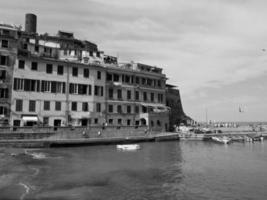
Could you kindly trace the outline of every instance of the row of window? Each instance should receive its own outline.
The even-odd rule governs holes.
[[[53,54],[58,56],[58,54],[60,54],[69,57],[69,56],[74,57],[79,57],[82,55],[82,51],[80,50],[74,49],[70,49],[69,45],[67,44],[62,44],[62,46],[63,50],[58,50],[54,48],[48,47],[41,45],[38,44],[38,40],[35,41],[33,41],[37,43],[35,45],[31,44],[29,45],[30,40],[29,38],[24,38],[24,42],[21,46],[23,49],[31,51],[31,53],[42,53],[43,56],[47,56],[49,57],[53,56]],[[89,51],[88,54],[88,56],[92,57],[96,57],[101,58],[101,52],[97,51]],[[32,48],[28,48],[28,46],[34,47]],[[88,57],[84,57],[88,59],[90,58]]]
[[[16,99],[15,110],[15,111],[20,112],[24,111],[23,110],[23,103],[24,103],[22,99]],[[29,112],[36,112],[36,101],[34,100],[30,100],[28,101],[29,105]],[[51,109],[51,102],[49,101],[44,101],[43,106],[43,110],[46,111],[50,111]],[[54,110],[57,111],[61,111],[62,109],[62,102],[58,101],[56,101],[54,105]],[[82,111],[86,112],[89,111],[89,106],[88,102],[82,102]],[[78,102],[71,102],[71,111],[78,111]],[[101,112],[101,103],[96,103],[96,112]]]
[[[44,101],[44,102],[43,106],[44,105],[43,109],[46,111],[50,111],[51,108],[50,107],[51,102],[49,101]],[[89,107],[88,102],[82,102],[82,111],[86,112],[89,111]],[[60,101],[56,101],[55,104],[55,111],[61,111],[61,103]],[[77,111],[78,109],[77,110],[78,105],[77,104],[79,103],[75,102],[71,102],[71,110],[73,111]]]
[[[128,126],[129,126],[133,125],[132,122],[134,123],[135,122],[130,119],[122,119],[120,118],[116,120],[117,121],[117,125],[121,125],[126,124]],[[43,125],[49,125],[49,117],[43,117]],[[61,126],[61,119],[55,119],[54,121],[54,125],[57,126]],[[108,124],[111,125],[115,124],[115,120],[115,119],[110,118],[109,120],[108,118]],[[82,126],[87,126],[88,124],[92,124],[92,119],[88,119],[84,125],[82,123]],[[20,120],[14,120],[14,126],[20,126]],[[99,124],[99,120],[98,118],[94,118],[93,120],[94,124]],[[157,126],[161,127],[161,121],[159,120],[155,121],[155,122]],[[136,126],[140,125],[140,121],[138,120],[136,120],[134,125],[136,125]],[[155,125],[153,120],[151,120],[150,123],[151,127],[154,127]],[[0,114],[5,108],[1,107],[0,108]]]
[[[49,117],[43,117],[43,125],[49,125]],[[92,119],[87,119],[83,125],[83,121],[82,124],[82,126],[87,126],[88,124],[92,124]],[[130,119],[126,119],[124,120],[128,126],[132,125],[131,122],[133,121]],[[123,119],[117,119],[117,125],[123,125]],[[109,125],[113,125],[115,120],[113,119],[108,119],[108,123]],[[98,118],[94,118],[93,121],[94,124],[99,124],[99,120]],[[60,123],[61,125],[61,120],[57,119],[55,120],[54,120],[54,124],[58,124],[55,121],[60,121],[59,125]],[[138,119],[136,122],[135,120],[135,125],[139,125],[140,123]],[[17,123],[18,127],[20,123]],[[15,123],[14,124],[15,126]]]
[[[63,51],[63,55],[67,56],[71,55],[76,56],[78,55],[78,51],[77,50],[65,49]],[[95,56],[99,58],[101,57],[101,53],[97,51]],[[89,51],[89,56],[94,57],[94,52],[93,51]],[[79,52],[80,54],[82,53],[80,52]]]
[[[109,81],[119,82],[131,84],[139,84],[154,87],[162,87],[162,80],[153,79],[149,78],[127,75],[123,74],[121,75],[117,74],[113,74],[107,73],[106,80]],[[52,74],[53,72],[53,64],[46,64],[46,73],[48,74]],[[63,75],[64,73],[64,66],[62,65],[57,65],[57,74],[59,75]],[[72,67],[72,76],[74,77],[78,77],[79,72],[79,68],[77,67]],[[38,62],[31,62],[31,70],[36,71],[38,71]],[[83,72],[83,77],[85,78],[89,78],[89,69],[84,67]],[[19,60],[18,68],[20,69],[24,69],[25,67],[25,61],[23,60]],[[97,71],[97,79],[101,80],[101,71]]]
[[[53,72],[53,64],[46,64],[46,73],[48,74],[52,74]],[[64,73],[64,66],[62,65],[57,65],[57,75],[63,75]],[[78,77],[79,72],[79,68],[77,67],[72,67],[72,76],[74,77]],[[38,71],[38,62],[31,62],[31,70],[36,71]],[[90,73],[88,68],[84,68],[83,71],[83,77],[85,78],[89,78]],[[18,67],[20,69],[25,69],[25,60],[19,60]],[[97,79],[101,80],[101,71],[97,71]]]
[[[18,112],[22,112],[23,110],[23,100],[21,99],[17,99],[16,101],[15,110]],[[36,101],[34,100],[29,100],[29,112],[36,112]],[[44,111],[48,111],[52,110],[50,101],[44,101],[43,105],[43,109]],[[62,102],[58,101],[55,101],[54,106],[54,110],[57,111],[61,111],[62,109]],[[88,102],[82,102],[82,109],[81,111],[85,112],[89,111],[89,106]],[[78,102],[72,101],[71,104],[71,111],[78,111]],[[112,104],[108,105],[108,112],[111,113],[115,113],[115,105],[110,105]],[[121,105],[117,105],[116,108],[117,108],[116,112],[119,113],[124,113],[123,110],[123,106]],[[126,113],[131,114],[132,112],[132,107],[131,105],[127,105],[125,106],[126,110]],[[101,107],[101,103],[96,103],[96,112],[100,112],[102,111]],[[138,106],[134,106],[134,111],[137,115],[140,111],[140,107]],[[149,112],[148,108],[144,106],[142,106],[142,112],[145,113]]]
[[[120,113],[118,114],[126,113],[131,114],[133,112],[132,107],[131,105],[125,105],[124,108],[125,108],[123,111],[123,106],[121,105],[115,105],[117,106],[109,104],[108,107],[108,112],[111,113]],[[141,109],[142,107],[142,113],[146,113],[150,111],[151,111],[153,110],[149,110],[146,106],[142,106]],[[134,106],[134,113],[138,114],[139,112],[140,114],[140,108],[139,106]]]
[[[128,127],[129,126],[133,124],[131,124],[132,120],[131,119],[127,119],[125,120]],[[113,125],[114,123],[114,119],[110,118],[109,120],[108,118],[108,123],[109,125]],[[120,118],[118,119],[117,120],[117,124],[119,125],[123,125],[123,122],[121,118]],[[136,121],[135,125],[139,125],[139,121]]]
[[[154,102],[155,100],[155,93],[150,93],[150,99],[148,100],[148,92],[143,92],[143,101],[148,101]],[[109,88],[108,93],[109,100],[110,99],[114,99],[114,90],[113,88]],[[117,89],[117,99],[122,99],[122,89]],[[135,100],[139,101],[140,99],[140,93],[139,91],[135,91],[135,93],[134,100]],[[132,100],[132,92],[131,90],[127,90],[127,100]],[[159,103],[163,103],[163,94],[158,94],[158,101]]]
[[[22,91],[41,92],[62,93],[66,92],[66,82],[50,81],[40,80],[26,79],[14,78],[14,82],[13,89],[16,91]],[[71,94],[88,95],[92,95],[92,87],[91,85],[81,84],[70,83],[69,86],[69,93]],[[94,95],[99,96],[103,96],[104,94],[104,87],[95,85],[94,88]],[[108,94],[109,99],[113,99],[114,97],[114,89],[109,87]],[[164,98],[163,94],[158,94],[157,97],[158,102],[163,103]],[[118,89],[117,92],[117,97],[118,99],[122,99],[122,89]],[[127,90],[127,99],[130,100],[132,99],[132,92],[131,90]],[[135,100],[140,100],[140,93],[139,91],[135,91]],[[148,94],[147,92],[143,92],[143,101],[148,101]],[[155,101],[155,93],[150,93],[150,101],[153,102]]]
[[[108,81],[119,82],[131,84],[137,84],[149,86],[154,87],[162,87],[162,80],[153,79],[149,78],[142,77],[130,75],[121,74],[123,75],[117,74],[115,74],[107,73],[106,80]]]
[[[162,125],[160,120],[156,120],[155,123],[156,123],[155,125],[153,120],[151,120],[150,123],[151,127],[152,127],[156,126],[161,127],[161,125]],[[125,120],[127,125],[129,126],[133,124],[130,123],[132,122],[131,119],[127,119]],[[108,124],[113,125],[114,123],[114,119],[110,118],[109,120],[108,118]],[[117,123],[118,125],[122,125],[122,119],[118,118],[120,119],[117,119]],[[140,123],[139,119],[138,121],[137,119],[135,122],[135,125],[139,125]]]
[[[26,79],[14,78],[14,82],[13,89],[16,91],[22,91],[41,92],[62,93],[66,93],[66,84],[65,82],[51,81],[40,80]],[[92,95],[92,87],[91,85],[70,83],[69,86],[69,93],[71,94],[88,95]],[[104,87],[95,85],[94,88],[94,92],[95,96],[103,96],[104,94]]]
[[[57,55],[57,52],[55,51],[56,49],[50,47],[46,47],[42,46],[43,47],[41,48],[38,47],[42,47],[39,45],[34,45],[34,53],[39,53],[40,51],[40,49],[44,49],[43,50],[42,52],[41,50],[42,56],[49,57],[53,57],[54,54],[54,56]],[[29,38],[25,38],[27,39],[23,41],[25,42],[21,44],[21,48],[28,51],[31,51],[30,47],[29,49],[28,46],[29,48],[28,42],[30,41]]]
[[[14,80],[13,89],[16,91],[20,91],[39,92],[43,92],[60,93],[65,93],[66,88],[66,84],[65,82],[51,81],[40,80],[26,79],[14,78]]]

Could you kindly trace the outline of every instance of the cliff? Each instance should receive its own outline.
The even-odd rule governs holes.
[[[166,87],[166,105],[170,108],[169,119],[169,126],[171,131],[172,131],[174,126],[182,123],[185,124],[190,124],[192,120],[192,119],[185,114],[183,108],[179,89],[175,88],[177,87],[172,85],[167,84]]]

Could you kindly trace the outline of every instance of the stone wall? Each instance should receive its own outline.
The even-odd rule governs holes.
[[[57,140],[62,139],[70,139],[91,138],[110,138],[119,137],[144,136],[150,134],[156,133],[156,131],[150,132],[148,131],[147,126],[109,126],[105,127],[101,126],[92,126],[90,127],[15,127],[5,127],[7,128],[1,127],[0,130],[0,140],[15,139],[53,139]]]

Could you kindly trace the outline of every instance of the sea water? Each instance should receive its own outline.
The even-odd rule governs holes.
[[[140,149],[133,151],[117,151],[116,145],[67,148],[35,149],[12,149],[4,148],[0,149],[0,199],[19,199],[23,200],[30,199],[46,199],[108,200],[163,200],[167,199],[210,200],[233,199],[237,200],[252,199],[266,199],[267,193],[267,142],[243,143],[233,143],[229,145],[222,145],[210,142],[185,142],[172,141],[170,142],[148,143],[140,143]]]

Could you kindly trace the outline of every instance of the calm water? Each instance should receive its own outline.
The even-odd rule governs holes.
[[[120,200],[146,200],[179,199],[198,200],[234,199],[238,200],[251,199],[266,199],[267,193],[267,142],[250,144],[234,143],[227,146],[206,142],[191,142],[184,142],[141,143],[141,150],[131,152],[116,151],[116,146],[100,146],[76,148],[48,149],[32,149],[26,150],[26,155],[22,149],[0,149],[0,199],[59,199]],[[12,152],[17,154],[12,156]]]

